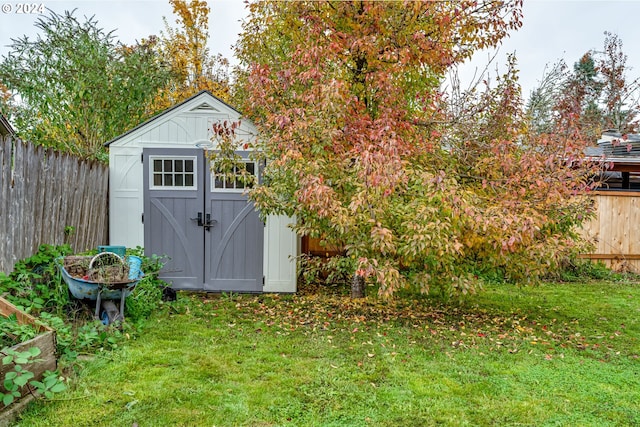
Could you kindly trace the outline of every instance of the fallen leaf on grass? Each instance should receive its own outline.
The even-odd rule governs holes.
[[[139,401],[138,400],[134,400],[129,402],[125,405],[125,409],[128,410],[132,409],[132,407],[136,405]]]

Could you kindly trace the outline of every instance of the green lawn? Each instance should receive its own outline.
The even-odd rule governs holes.
[[[445,304],[433,297],[387,303],[375,300],[353,301],[340,294],[308,288],[297,295],[215,296],[184,295],[148,320],[142,334],[114,352],[105,352],[84,363],[67,391],[51,402],[36,402],[23,415],[20,426],[219,426],[546,426],[640,426],[640,286],[632,283],[602,282],[582,284],[548,284],[522,290],[509,285],[494,285],[466,301]]]

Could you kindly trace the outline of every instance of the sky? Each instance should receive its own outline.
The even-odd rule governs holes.
[[[628,55],[627,64],[631,69],[627,76],[631,78],[640,77],[640,26],[637,21],[640,17],[640,0],[524,0],[524,15],[522,28],[503,41],[495,62],[489,68],[495,74],[496,67],[504,72],[505,54],[515,52],[520,72],[520,80],[525,98],[535,88],[542,77],[546,67],[562,59],[571,66],[588,50],[603,50],[605,30],[617,34],[623,42],[623,51]],[[102,28],[108,31],[115,30],[114,35],[121,41],[129,44],[153,34],[158,35],[164,28],[163,17],[167,18],[170,25],[174,25],[175,17],[167,0],[87,0],[79,1],[47,0],[24,3],[4,0],[0,0],[0,56],[6,56],[11,39],[25,35],[33,38],[37,32],[34,24],[42,7],[59,13],[76,8],[76,16],[94,16]],[[241,21],[247,16],[243,0],[216,0],[208,2],[212,9],[210,16],[210,49],[212,53],[220,53],[234,63],[232,47],[241,31]],[[476,69],[484,69],[491,52],[478,52],[470,63],[461,69],[462,87],[472,80]]]

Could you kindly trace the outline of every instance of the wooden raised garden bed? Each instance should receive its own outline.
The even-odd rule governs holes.
[[[36,337],[24,342],[12,346],[11,349],[22,352],[27,350],[32,347],[38,347],[41,351],[36,362],[23,366],[33,373],[36,380],[42,380],[44,371],[53,371],[57,368],[56,349],[56,336],[54,330],[46,326],[39,324],[33,316],[23,312],[0,296],[0,316],[8,317],[15,314],[18,324],[27,324],[33,326],[39,333]],[[33,397],[30,392],[27,385],[21,389],[21,398],[17,401],[5,408],[1,401],[0,403],[0,427],[8,426],[17,415]],[[5,374],[14,367],[13,366],[0,364],[0,391],[6,392],[3,385]]]

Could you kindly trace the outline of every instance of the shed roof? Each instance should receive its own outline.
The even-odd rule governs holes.
[[[243,114],[235,108],[213,94],[207,90],[203,90],[181,102],[169,108],[120,135],[105,143],[104,146],[108,146],[117,141],[135,132],[141,128],[145,127],[154,122],[161,120],[174,111],[182,108],[187,104],[191,103],[197,98],[203,98],[203,103],[202,108],[203,110],[207,109],[208,104],[205,102],[207,97],[211,98],[217,102],[230,109],[239,115]]]
[[[5,116],[0,113],[0,136],[11,135],[15,135],[15,131],[5,117]]]

